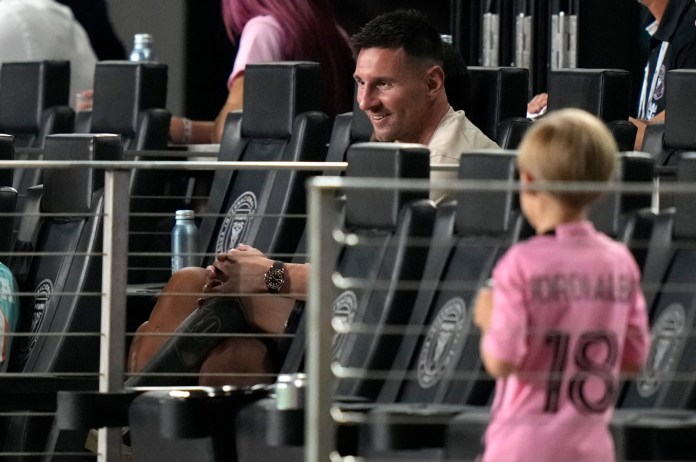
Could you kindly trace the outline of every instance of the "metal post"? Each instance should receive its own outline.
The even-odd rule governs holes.
[[[329,461],[331,454],[335,449],[335,427],[330,413],[333,391],[333,377],[331,371],[331,346],[332,336],[331,321],[332,313],[331,306],[332,282],[331,275],[335,269],[335,264],[338,248],[332,234],[337,222],[336,209],[334,202],[335,189],[317,186],[319,177],[309,183],[309,252],[311,264],[307,313],[307,369],[308,373],[307,404],[305,419],[305,462]]]
[[[101,332],[100,351],[100,369],[99,392],[114,392],[122,390],[124,378],[126,302],[129,209],[128,190],[130,178],[130,170],[105,170],[104,200],[103,241]],[[121,456],[121,432],[119,428],[105,428],[99,430],[98,461],[115,462],[119,461]]]

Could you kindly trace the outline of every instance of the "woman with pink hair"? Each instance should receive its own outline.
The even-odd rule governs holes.
[[[350,110],[353,84],[352,75],[354,65],[346,34],[337,23],[328,0],[222,0],[222,16],[229,38],[237,47],[237,53],[228,82],[229,95],[215,122],[194,121],[176,117],[172,119],[170,134],[173,141],[184,144],[217,142],[221,139],[225,118],[229,112],[242,108],[243,97],[244,71],[247,64],[268,61],[294,61],[298,60],[319,62],[326,78],[326,112],[333,115]]]

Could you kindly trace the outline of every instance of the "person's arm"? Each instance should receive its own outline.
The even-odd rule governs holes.
[[[274,262],[257,249],[246,245],[240,245],[226,253],[218,255],[214,263],[205,270],[207,279],[204,288],[205,295],[203,299],[225,294],[258,294],[267,293],[267,289],[264,276]],[[285,281],[279,291],[279,295],[299,300],[306,300],[307,284],[309,266],[305,264],[284,263]]]
[[[205,121],[191,120],[184,117],[171,117],[169,134],[171,142],[178,144],[205,144],[215,142],[212,136],[214,123],[210,121]]]
[[[642,148],[645,132],[648,125],[656,123],[663,123],[665,120],[665,110],[655,115],[652,119],[646,120],[629,117],[629,121],[633,123],[637,128],[637,132],[634,147],[635,150],[641,150]]]
[[[217,117],[214,123],[211,136],[214,143],[218,143],[221,141],[226,118],[229,113],[236,110],[242,109],[243,103],[244,73],[242,73],[235,77],[230,85],[228,97]]]
[[[493,309],[493,298],[491,289],[486,287],[479,290],[476,300],[474,310],[474,323],[481,330],[480,352],[483,364],[488,374],[495,378],[504,378],[516,371],[516,366],[512,363],[496,357],[488,353],[483,347],[485,335],[490,327]]]

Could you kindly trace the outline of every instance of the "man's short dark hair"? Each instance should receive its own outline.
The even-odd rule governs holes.
[[[442,66],[444,59],[443,43],[438,29],[420,12],[416,10],[398,10],[392,12],[381,14],[370,21],[357,33],[352,37],[351,42],[353,50],[356,55],[364,48],[385,48],[394,49],[403,48],[407,55],[413,57],[430,59]]]

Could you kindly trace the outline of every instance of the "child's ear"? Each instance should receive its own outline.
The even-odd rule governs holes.
[[[520,181],[523,183],[530,183],[534,182],[534,178],[528,171],[521,169],[520,170],[519,174],[520,176]]]

